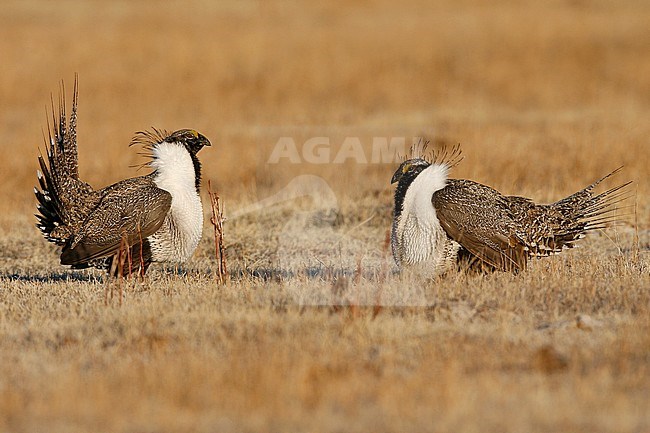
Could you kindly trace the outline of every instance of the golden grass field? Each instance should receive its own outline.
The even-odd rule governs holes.
[[[645,1],[414,1],[302,2],[262,1],[7,1],[0,10],[0,132],[0,432],[430,431],[435,432],[650,432],[650,26],[650,4]],[[422,135],[437,143],[461,143],[465,158],[451,176],[474,179],[509,194],[526,195],[544,203],[564,197],[620,166],[626,166],[607,186],[633,179],[636,207],[619,227],[592,234],[577,249],[537,262],[519,276],[453,274],[431,281],[392,273],[384,244],[391,220],[393,163],[267,164],[280,137],[292,137],[299,146],[311,137],[329,137],[333,156],[347,137],[356,137],[370,156],[373,137],[414,137]],[[153,266],[144,282],[126,283],[121,306],[117,294],[106,302],[108,285],[100,272],[71,271],[59,266],[56,248],[42,239],[34,224],[37,153],[43,142],[48,101],[64,78],[69,98],[75,71],[80,79],[79,127],[81,177],[97,188],[140,173],[129,167],[143,161],[127,146],[134,132],[154,126],[167,129],[195,128],[210,138],[214,146],[201,152],[204,174],[226,203],[225,242],[232,279],[228,285],[217,285],[207,192],[203,189],[206,218],[203,240],[193,259],[180,269]],[[300,174],[323,180],[328,196],[285,200],[271,207],[254,208],[259,200],[276,196]]]

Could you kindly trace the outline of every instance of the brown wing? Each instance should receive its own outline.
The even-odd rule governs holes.
[[[527,261],[527,255],[524,244],[515,233],[511,217],[507,209],[503,204],[502,197],[499,192],[489,187],[471,181],[450,179],[447,186],[441,190],[435,192],[432,197],[432,202],[441,225],[449,237],[457,242],[480,260],[502,271],[516,272],[525,269]]]
[[[172,199],[170,193],[157,187],[150,179],[144,177],[127,180],[106,188],[105,193],[100,203],[89,215],[80,231],[76,234],[72,240],[64,246],[61,256],[61,263],[65,265],[79,265],[95,259],[111,256],[117,253],[125,240],[131,246],[138,244],[144,239],[157,231],[161,226],[170,208]]]

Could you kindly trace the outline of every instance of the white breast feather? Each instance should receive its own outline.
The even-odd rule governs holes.
[[[444,164],[433,164],[421,172],[414,180],[406,191],[403,203],[403,208],[397,227],[397,240],[401,263],[407,264],[426,263],[434,273],[443,272],[448,265],[445,248],[449,241],[438,219],[432,200],[433,193],[445,187],[447,182],[448,174],[448,166]]]
[[[152,154],[153,158],[150,164],[156,171],[154,181],[158,187],[169,192],[173,198],[170,211],[166,217],[162,227],[150,238],[153,261],[185,262],[191,256],[196,248],[201,237],[203,224],[203,213],[201,201],[195,186],[195,170],[190,154],[183,145],[175,143],[162,143],[154,147]]]

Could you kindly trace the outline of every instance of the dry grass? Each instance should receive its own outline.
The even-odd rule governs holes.
[[[451,1],[301,3],[236,1],[228,2],[53,2],[7,1],[0,10],[0,49],[4,67],[0,82],[0,123],[3,135],[0,181],[0,430],[21,432],[150,431],[587,431],[650,432],[650,149],[650,52],[649,5],[642,1],[491,2]],[[452,173],[495,186],[502,191],[548,201],[568,194],[623,164],[626,168],[617,180],[636,180],[636,223],[590,237],[575,251],[536,263],[523,275],[453,275],[428,283],[387,272],[385,238],[390,222],[392,164],[265,164],[277,140],[287,135],[299,142],[314,136],[330,137],[334,154],[346,136],[356,136],[369,151],[373,137],[422,135],[443,143],[462,143],[465,159]],[[209,229],[193,260],[181,272],[154,266],[147,281],[125,286],[123,302],[104,305],[104,283],[99,274],[71,272],[59,267],[54,247],[43,242],[33,224],[36,154],[45,120],[44,105],[62,77],[70,86],[74,71],[80,74],[80,175],[97,187],[134,174],[137,156],[125,146],[134,132],[152,125],[168,129],[193,127],[210,138],[214,147],[201,152],[206,180],[210,178],[226,204],[225,243],[233,278],[227,287],[214,283],[214,243]],[[318,175],[334,192],[323,201],[298,199],[246,213],[260,199],[275,195],[298,175]],[[316,300],[344,304],[341,308],[307,305]],[[268,279],[249,276],[254,270]]]

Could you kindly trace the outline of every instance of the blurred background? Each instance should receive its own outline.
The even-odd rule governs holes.
[[[130,167],[140,162],[135,150],[127,147],[134,132],[154,126],[166,129],[195,128],[210,138],[214,146],[201,153],[205,179],[211,179],[231,210],[272,193],[300,173],[321,175],[336,192],[343,206],[369,196],[389,210],[392,192],[389,181],[396,164],[266,164],[279,138],[291,136],[299,146],[310,137],[327,136],[334,155],[346,136],[356,136],[369,153],[373,137],[428,135],[434,143],[461,144],[466,158],[451,175],[471,178],[511,194],[525,194],[544,202],[571,193],[621,165],[627,166],[619,180],[638,180],[639,225],[649,226],[648,185],[650,142],[650,4],[646,1],[435,1],[346,1],[335,2],[244,1],[157,1],[5,0],[0,11],[0,130],[1,230],[33,222],[35,173],[51,94],[56,98],[63,79],[70,104],[74,73],[79,73],[79,117],[80,173],[96,188],[139,173]]]

